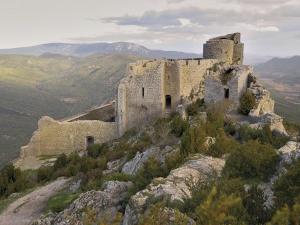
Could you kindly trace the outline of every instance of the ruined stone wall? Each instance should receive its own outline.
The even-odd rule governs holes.
[[[210,103],[217,102],[225,100],[225,91],[227,88],[229,93],[228,100],[232,101],[237,107],[239,106],[240,98],[247,89],[248,81],[248,76],[253,72],[252,67],[246,66],[233,66],[226,68],[221,67],[218,71],[214,72],[215,71],[210,71],[205,80],[205,102]],[[224,82],[224,79],[222,79],[222,76],[228,76],[231,78],[226,82]],[[230,74],[226,74],[225,70],[231,70]]]
[[[16,167],[27,168],[33,167],[28,161],[36,162],[41,157],[57,155],[64,153],[69,154],[73,152],[78,152],[87,148],[87,137],[89,136],[93,137],[95,143],[103,143],[109,141],[118,137],[117,128],[117,124],[112,122],[113,123],[98,121],[87,121],[81,120],[73,122],[60,122],[48,117],[43,117],[38,124],[38,130],[34,132],[32,138],[27,146],[22,147],[20,157],[15,163]]]
[[[121,113],[122,117],[120,120],[118,117],[118,123],[120,126],[120,134],[129,129],[133,127],[139,126],[146,123],[154,118],[162,116],[163,106],[163,101],[164,97],[163,92],[164,67],[165,62],[161,60],[159,61],[139,61],[135,63],[129,65],[126,77],[121,81],[122,85],[119,89],[118,98],[118,113]]]
[[[63,119],[64,122],[71,122],[79,120],[98,120],[106,122],[113,122],[115,118],[115,101],[112,102],[104,105],[90,110],[88,112],[73,116],[72,117]]]
[[[219,60],[207,59],[200,59],[196,60],[181,60],[177,61],[178,67],[179,67],[180,79],[180,96],[190,96],[192,90],[194,94],[198,93],[198,97],[200,98],[204,98],[204,80],[207,73],[207,70],[213,66]]]

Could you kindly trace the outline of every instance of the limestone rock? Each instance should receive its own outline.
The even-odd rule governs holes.
[[[159,162],[164,163],[164,161],[167,155],[175,149],[171,148],[173,147],[167,146],[165,148],[161,150],[159,147],[152,147],[143,152],[142,153],[138,152],[133,159],[129,161],[123,166],[122,171],[124,173],[130,175],[135,175],[151,157],[153,157],[159,161]]]
[[[107,175],[115,172],[118,172],[122,167],[126,161],[126,157],[123,157],[123,158],[115,160],[116,161],[111,161],[107,163],[107,170],[105,170],[103,171],[103,175]]]
[[[186,198],[191,198],[191,194],[190,185],[194,184],[195,185],[205,181],[214,173],[219,174],[223,168],[225,163],[223,159],[214,158],[206,156],[200,155],[196,155],[180,167],[171,171],[167,178],[158,178],[154,179],[150,185],[146,189],[139,192],[132,196],[129,203],[126,207],[123,225],[133,225],[137,224],[140,216],[143,212],[146,206],[148,201],[152,198],[167,197],[172,201],[176,200],[181,201]]]
[[[82,194],[66,209],[55,216],[52,213],[48,216],[43,216],[38,220],[32,223],[32,225],[47,225],[51,224],[60,225],[72,225],[74,224],[79,225],[83,225],[83,220],[87,209],[92,211],[96,214],[96,218],[100,218],[102,216],[108,216],[112,221],[116,214],[121,207],[120,203],[125,197],[128,189],[133,183],[129,182],[109,181],[104,184],[104,191],[97,191],[93,190]]]

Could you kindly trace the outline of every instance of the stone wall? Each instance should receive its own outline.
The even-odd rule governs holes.
[[[99,121],[89,121],[81,120],[73,122],[60,122],[48,117],[43,117],[38,124],[38,130],[34,132],[29,144],[21,148],[20,158],[15,163],[16,166],[22,168],[22,169],[35,168],[40,166],[40,159],[46,158],[64,153],[69,154],[73,152],[78,152],[87,149],[87,136],[93,137],[95,143],[103,143],[118,137],[116,123],[111,122],[111,123]]]
[[[218,60],[208,59],[198,59],[196,60],[181,60],[177,61],[178,67],[179,67],[180,79],[180,96],[181,96],[185,97],[190,95],[193,90],[194,93],[198,93],[198,97],[200,98],[204,98],[204,82],[207,71],[210,68],[216,63],[218,62]]]
[[[228,100],[234,103],[237,108],[239,105],[241,95],[247,90],[248,81],[248,77],[253,71],[252,67],[248,66],[220,66],[214,71],[210,70],[205,80],[205,95],[204,100],[208,103],[212,103],[222,101],[226,99],[225,92],[228,89]],[[227,81],[225,78],[221,78],[228,75]]]
[[[161,61],[139,61],[128,66],[126,77],[122,80],[118,89],[118,118],[119,134],[122,135],[127,130],[133,127],[139,126],[146,123],[156,117],[162,116],[163,106],[163,85],[164,61],[160,60]]]
[[[129,65],[126,77],[121,81],[118,89],[117,102],[117,109],[119,132],[120,136],[127,130],[133,127],[137,127],[150,121],[154,118],[162,117],[169,114],[171,111],[175,111],[177,106],[181,103],[182,99],[191,95],[191,92],[197,93],[197,97],[202,98],[204,97],[204,81],[207,70],[213,66],[219,60],[195,59],[189,59],[185,60],[168,60],[140,61]],[[166,97],[171,97],[170,105],[168,107]]]

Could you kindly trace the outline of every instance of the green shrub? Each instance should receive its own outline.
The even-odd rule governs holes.
[[[62,153],[64,154],[60,154],[56,160],[54,164],[54,168],[55,170],[66,167],[66,166],[68,162],[68,160],[66,154]]]
[[[218,192],[217,188],[213,187],[209,193],[205,198],[201,204],[196,208],[195,212],[196,214],[197,224],[204,225],[209,225],[232,224],[239,225],[242,224],[246,224],[247,214],[245,208],[243,207],[242,200],[239,196],[233,195],[226,195]]]
[[[216,138],[216,143],[211,146],[210,147],[206,154],[215,157],[220,157],[224,155],[225,154],[233,152],[237,147],[238,147],[239,143],[235,141],[232,137],[228,137],[222,129],[219,129]]]
[[[183,156],[186,156],[190,154],[191,153],[196,153],[203,152],[204,148],[205,149],[203,145],[205,141],[206,134],[204,129],[202,126],[198,126],[196,127],[191,127],[188,129],[186,131],[182,136],[181,140],[181,144],[180,151]]]
[[[196,100],[196,101],[187,106],[186,111],[189,117],[190,116],[195,116],[199,111],[201,106],[203,106],[204,102],[203,100],[199,99]]]
[[[279,177],[279,179],[275,182],[274,187],[273,187],[276,198],[277,205],[281,206],[281,208],[284,204],[288,204],[290,206],[295,203],[296,198],[300,195],[300,159],[299,159],[289,166],[287,172]]]
[[[250,141],[240,146],[232,153],[231,153],[227,160],[225,165],[224,172],[228,177],[233,178],[240,177],[245,179],[249,179],[258,178],[263,180],[267,180],[273,174],[276,169],[276,166],[279,160],[279,157],[274,149],[269,145],[264,145],[259,143],[255,141]]]
[[[247,192],[243,199],[243,204],[246,209],[249,216],[248,219],[248,223],[252,225],[258,225],[265,224],[271,219],[272,213],[272,209],[270,208],[265,207],[265,202],[267,201],[267,197],[264,194],[263,190],[256,185],[253,185]]]
[[[256,100],[254,95],[249,91],[247,91],[241,96],[240,101],[240,112],[245,115],[248,115],[251,110],[252,109],[254,108],[256,104]]]
[[[107,145],[105,144],[94,144],[96,145],[92,145],[87,148],[87,152],[88,156],[93,157],[91,158],[96,158],[100,156],[100,155],[104,155],[104,154],[108,149]]]
[[[269,144],[276,148],[277,149],[285,145],[286,143],[289,139],[290,138],[284,135],[274,135],[271,130],[269,126],[264,126],[263,129],[258,129],[252,128],[248,125],[242,125],[238,130],[238,140],[243,143],[244,143],[251,140],[258,140],[260,143],[265,144]]]
[[[37,178],[38,182],[43,182],[48,181],[50,180],[53,173],[52,168],[48,166],[47,167],[43,166],[39,168],[37,174]]]
[[[171,125],[171,131],[175,136],[179,137],[183,136],[182,135],[188,127],[189,125],[187,121],[182,119],[180,115],[176,114],[178,115],[175,115],[172,119],[170,127]]]

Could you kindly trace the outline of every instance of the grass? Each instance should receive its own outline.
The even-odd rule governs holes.
[[[79,193],[73,193],[65,191],[63,191],[51,197],[48,201],[46,210],[49,211],[55,212],[57,213],[62,211],[63,210],[75,200],[79,195]]]

